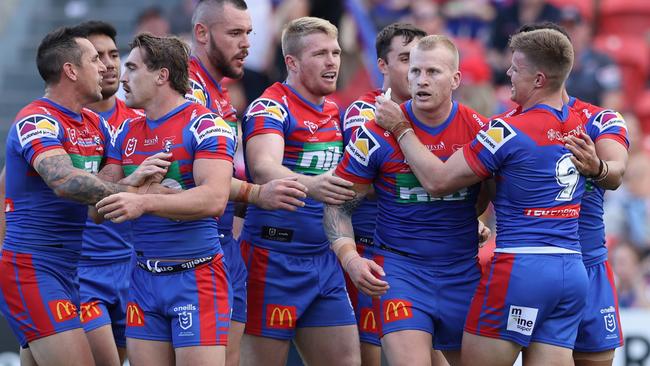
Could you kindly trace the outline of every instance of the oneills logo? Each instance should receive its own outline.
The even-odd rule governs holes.
[[[127,314],[126,312],[127,319],[127,326],[134,327],[144,326],[144,313],[142,309],[135,303],[129,302],[127,306]]]
[[[53,300],[48,303],[51,312],[56,322],[63,322],[74,318],[78,316],[76,306],[69,300]]]
[[[295,327],[296,315],[296,306],[285,306],[273,304],[268,304],[266,311],[267,327],[271,328],[282,329],[291,329]]]
[[[385,322],[391,322],[393,321],[411,318],[413,315],[410,309],[412,307],[412,303],[405,300],[396,299],[394,300],[389,300],[384,302],[384,306],[385,312],[384,311],[385,319],[384,317]]]
[[[85,323],[98,318],[102,315],[102,309],[98,305],[98,301],[94,301],[87,303],[82,303],[80,307],[80,319],[82,323]]]

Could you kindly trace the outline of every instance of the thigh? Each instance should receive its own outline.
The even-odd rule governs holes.
[[[151,365],[162,366],[173,366],[175,363],[175,359],[174,350],[170,342],[156,341],[140,339],[127,338],[127,352],[130,365],[135,366],[147,366]]]
[[[224,366],[226,354],[225,346],[192,346],[188,347],[175,348],[176,366]]]
[[[293,256],[256,247],[244,241],[242,249],[248,256],[246,261],[248,272],[247,306],[248,310],[245,333],[253,336],[273,338],[280,340],[289,340],[294,337],[297,324],[302,314],[317,296],[319,291],[318,274],[313,272],[313,258],[305,256]]]
[[[256,336],[248,334],[243,334],[241,346],[241,360],[240,365],[245,366],[256,366],[260,365],[277,366],[282,366],[286,365],[290,343],[290,341],[265,337]]]
[[[78,285],[75,281],[76,275],[76,270],[68,266],[65,261],[47,258],[37,258],[29,254],[15,253],[3,249],[0,264],[0,308],[23,348],[28,343],[38,339],[81,327],[77,309],[79,302]]]
[[[517,343],[505,340],[483,336],[465,332],[463,336],[461,351],[461,364],[465,366],[481,365],[484,366],[494,366],[513,365],[518,355],[521,350],[521,346]]]
[[[86,336],[90,345],[96,366],[121,366],[120,357],[117,347],[114,340],[114,336],[110,325],[105,325],[86,332]]]
[[[555,345],[533,342],[523,351],[523,363],[527,366],[545,366],[549,365],[558,366],[573,366],[574,364],[572,357],[572,350],[569,348],[556,346]]]
[[[623,338],[620,321],[617,297],[613,273],[608,262],[586,267],[589,278],[589,285],[586,302],[579,327],[574,349],[576,352],[591,353],[612,350],[623,345]]]
[[[56,365],[77,366],[84,366],[94,364],[93,356],[83,329],[77,328],[58,333],[29,342],[29,347],[36,363],[41,366]]]
[[[381,338],[382,348],[390,365],[419,365],[426,366],[431,365],[432,341],[432,337],[430,333],[417,330],[402,330],[387,334]]]
[[[327,366],[332,365],[357,365],[361,363],[360,352],[360,347],[357,329],[355,325],[341,326],[317,327],[298,328],[295,343],[300,354],[306,364]]]
[[[245,327],[245,323],[237,322],[239,321],[231,321],[228,336],[228,344],[226,350],[226,365],[231,366],[235,366],[239,365],[240,360],[240,356],[241,342]]]

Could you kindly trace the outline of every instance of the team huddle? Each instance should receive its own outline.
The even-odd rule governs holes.
[[[49,32],[38,47],[37,66],[46,86],[44,96],[21,109],[7,137],[6,164],[5,232],[0,263],[0,309],[20,342],[23,365],[121,365],[127,357],[131,365],[285,365],[292,340],[306,365],[381,365],[381,351],[390,365],[512,365],[521,352],[525,365],[610,365],[623,340],[612,271],[608,263],[603,220],[604,190],[618,188],[624,174],[629,144],[624,120],[619,113],[577,100],[566,93],[564,85],[573,63],[573,48],[564,30],[552,23],[526,25],[510,38],[512,97],[518,108],[489,119],[451,97],[460,82],[459,53],[451,38],[428,34],[410,24],[394,23],[380,31],[376,39],[377,65],[384,78],[382,88],[366,93],[344,110],[326,96],[335,92],[341,61],[337,27],[314,16],[295,19],[284,27],[281,44],[288,75],[286,82],[273,84],[247,107],[240,122],[222,80],[242,78],[252,27],[245,0],[201,0],[193,12],[191,45],[176,38],[136,34],[126,60],[120,60],[113,26],[102,21],[90,21]],[[497,219],[496,251],[488,266],[480,268],[478,249],[491,233],[478,218],[492,201]],[[233,159],[238,148],[244,153],[245,179],[235,179]],[[233,227],[236,206],[247,205],[242,230]],[[121,84],[126,99],[115,97]]]

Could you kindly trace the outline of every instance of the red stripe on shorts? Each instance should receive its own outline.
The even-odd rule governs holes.
[[[31,254],[15,253],[15,262],[18,268],[18,280],[20,283],[20,290],[23,294],[29,314],[37,330],[37,334],[26,334],[28,341],[34,340],[36,336],[44,334],[53,334],[55,330],[47,309],[42,298],[38,281]]]
[[[247,261],[248,272],[247,309],[247,316],[246,333],[258,336],[262,336],[262,331],[264,324],[264,316],[265,312],[264,305],[264,295],[266,280],[266,275],[268,264],[268,250],[258,247],[254,247],[248,242],[244,242],[244,244],[251,247],[252,255],[249,262]]]
[[[616,311],[616,318],[620,342],[620,346],[622,346],[624,342],[619,312],[619,304],[618,297],[615,284],[614,275],[613,271],[608,261],[604,262],[607,273],[608,280],[613,291],[614,303]]]
[[[200,341],[201,345],[213,345],[217,343],[216,336],[217,320],[216,307],[217,309],[216,300],[218,288],[214,277],[218,275],[217,271],[213,271],[213,262],[205,266],[195,269],[195,274],[196,286],[198,294],[200,330]]]

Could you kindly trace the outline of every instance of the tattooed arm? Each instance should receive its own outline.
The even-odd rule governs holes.
[[[365,197],[371,187],[366,184],[355,184],[352,188],[356,193],[354,198],[339,205],[325,205],[323,223],[324,229],[331,244],[331,249],[335,252],[341,263],[344,269],[349,275],[355,286],[368,295],[373,296],[379,296],[385,293],[388,288],[388,283],[376,277],[385,275],[382,268],[373,261],[368,259],[363,258],[357,253],[351,217],[353,212]]]
[[[105,181],[90,173],[74,167],[70,158],[64,149],[54,149],[45,152],[37,156],[33,163],[35,169],[41,177],[57,196],[74,200],[86,204],[93,205],[102,199],[112,194],[120,192],[135,192],[136,188],[125,185],[113,183]]]

